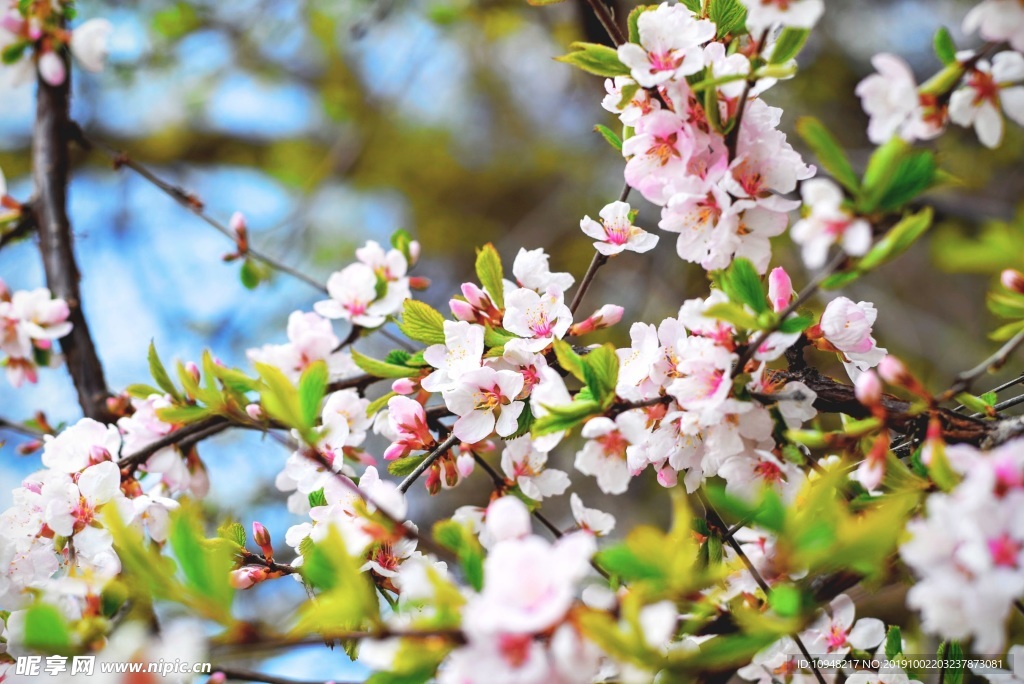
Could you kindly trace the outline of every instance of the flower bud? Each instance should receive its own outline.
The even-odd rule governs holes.
[[[1001,272],[1000,282],[1005,288],[1018,293],[1024,294],[1024,274],[1014,269],[1007,269]]]
[[[888,383],[901,386],[905,385],[910,375],[904,364],[898,359],[890,354],[882,358],[877,368],[878,374]]]
[[[18,445],[16,450],[19,455],[29,455],[36,452],[44,446],[43,442],[40,440],[32,440]]]
[[[211,674],[207,680],[207,684],[224,684],[226,681],[226,677],[225,673],[219,671]]]
[[[794,294],[791,279],[783,267],[777,267],[770,272],[768,280],[769,284],[768,291],[768,297],[774,311],[778,313],[787,308]]]
[[[589,317],[579,323],[573,325],[569,333],[577,336],[587,334],[596,330],[603,329],[616,324],[621,320],[624,310],[621,306],[611,305],[605,305]]]
[[[660,485],[666,488],[671,488],[676,486],[678,479],[677,471],[676,471],[666,464],[658,473],[657,480]]]
[[[877,374],[873,370],[869,370],[860,374],[854,384],[855,394],[856,398],[865,406],[871,408],[879,406],[881,402],[882,392],[882,384]]]
[[[444,481],[443,483],[446,488],[451,488],[456,486],[459,482],[459,473],[455,461],[449,457],[443,460],[442,468],[443,466]]]
[[[185,370],[193,379],[197,383],[199,382],[201,377],[200,372],[198,367],[195,363],[190,361],[185,364]]]
[[[45,82],[54,87],[59,86],[64,83],[66,76],[66,68],[62,58],[52,51],[46,51],[39,57],[38,64],[38,69],[40,76]]]
[[[106,461],[112,460],[110,452],[107,449],[100,445],[93,445],[90,449],[90,465],[97,464]]]
[[[471,454],[467,453],[462,453],[457,458],[456,463],[460,476],[463,478],[469,477],[475,469],[476,464]]]
[[[417,384],[412,378],[397,378],[392,384],[392,391],[393,391],[400,395],[409,395],[415,392]]]
[[[259,422],[263,421],[265,418],[265,414],[261,406],[256,403],[250,403],[245,408],[246,414],[253,420]]]
[[[425,290],[430,286],[431,282],[429,278],[421,276],[411,276],[408,280],[411,289],[420,291]]]
[[[268,578],[269,572],[267,568],[259,566],[246,566],[230,572],[230,582],[231,586],[237,589],[246,589]]]
[[[421,246],[419,242],[415,240],[413,240],[408,243],[409,266],[415,265],[419,260],[421,252]]]
[[[461,289],[462,293],[466,300],[473,308],[480,309],[486,309],[490,304],[490,299],[484,290],[473,283],[467,282],[462,284]]]
[[[261,549],[265,558],[270,561],[273,557],[273,549],[269,532],[263,524],[259,522],[253,522],[252,530],[253,534],[253,538],[256,543]]]
[[[436,463],[428,469],[425,484],[426,488],[431,495],[436,495],[442,490],[441,482],[440,467]]]
[[[457,299],[451,299],[449,303],[453,314],[459,321],[475,322],[477,317],[476,312],[472,305],[465,301]]]
[[[2,278],[0,278],[0,301],[7,302],[11,300],[11,291]]]
[[[247,223],[244,215],[240,212],[236,212],[230,217],[229,226],[239,239],[244,239],[247,232]]]

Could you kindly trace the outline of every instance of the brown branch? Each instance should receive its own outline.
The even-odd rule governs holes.
[[[126,154],[106,144],[87,137],[80,127],[75,123],[70,123],[70,129],[75,140],[85,149],[100,149],[113,161],[115,168],[127,167],[180,204],[206,223],[231,240],[236,242],[236,236],[233,230],[213,218],[204,211],[203,203],[193,194],[173,184],[163,180],[143,165],[135,161]],[[268,255],[250,246],[245,250],[245,255],[263,263],[269,267],[299,280],[322,292],[326,292],[325,285],[298,269],[289,266]]]
[[[226,680],[233,681],[238,681],[257,682],[265,684],[324,684],[324,682],[317,680],[301,680],[291,679],[245,669],[218,666],[213,668],[211,674],[222,674]],[[334,680],[330,680],[338,684],[344,684]]]
[[[39,242],[47,284],[53,295],[66,301],[70,311],[69,320],[74,328],[60,342],[84,415],[105,422],[112,422],[115,418],[105,405],[109,394],[103,370],[83,311],[79,287],[80,275],[74,253],[72,232],[67,213],[67,192],[69,173],[69,115],[71,71],[66,50],[58,53],[65,66],[67,76],[59,87],[50,85],[40,77],[38,81],[37,106],[32,147],[32,162],[36,196],[35,215],[39,236]]]
[[[628,42],[628,38],[616,22],[610,8],[605,4],[604,0],[586,0],[597,18],[613,42],[617,46]]]
[[[460,440],[453,434],[443,442],[425,457],[423,461],[406,477],[398,487],[399,491],[406,493],[412,485],[435,461],[449,452]]]

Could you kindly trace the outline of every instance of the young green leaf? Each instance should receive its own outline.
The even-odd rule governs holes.
[[[308,502],[311,508],[314,508],[327,505],[325,493],[323,487],[309,493],[307,497]]]
[[[774,44],[770,58],[768,62],[773,65],[783,64],[795,58],[803,48],[810,34],[810,30],[791,27],[785,27]]]
[[[710,0],[707,6],[708,18],[712,20],[718,28],[717,35],[720,38],[730,35],[741,35],[746,33],[745,26],[747,13],[745,5],[739,0]]]
[[[308,429],[314,426],[320,413],[320,407],[325,395],[328,382],[328,370],[325,361],[318,361],[309,365],[303,372],[299,380],[298,393],[300,412],[303,421],[302,425]]]
[[[380,378],[404,378],[415,377],[419,375],[418,369],[403,365],[399,365],[371,358],[364,355],[352,349],[351,355],[354,362],[359,368],[368,374]]]
[[[812,117],[802,117],[796,124],[797,131],[814,153],[822,167],[839,183],[855,195],[860,189],[860,182],[840,144],[820,121]]]
[[[442,314],[427,304],[413,299],[408,299],[404,301],[402,319],[398,326],[409,339],[428,344],[445,344],[444,325],[444,318]]]
[[[177,401],[182,401],[183,399],[179,391],[170,378],[165,367],[161,361],[155,347],[155,343],[151,340],[148,353],[148,359],[150,372],[154,380],[163,391],[170,395]]]
[[[891,659],[895,659],[897,655],[902,654],[902,639],[901,630],[898,625],[891,625],[888,630],[885,643],[885,653],[887,658]]]
[[[733,302],[747,305],[756,313],[761,313],[768,310],[767,295],[760,277],[749,260],[738,257],[722,275],[722,288]]]
[[[504,308],[503,292],[504,288],[503,275],[503,268],[499,254],[493,244],[489,243],[478,250],[475,265],[477,275],[481,284],[490,296],[492,301],[499,310]]]
[[[606,126],[600,124],[594,125],[594,131],[600,134],[613,148],[619,152],[622,150],[622,141],[620,136]]]
[[[604,45],[582,42],[575,42],[569,45],[573,51],[566,55],[554,58],[558,61],[572,65],[597,76],[612,77],[630,74],[629,68],[622,64],[615,49]]]
[[[935,35],[933,40],[934,50],[936,55],[944,65],[949,65],[954,64],[957,60],[957,49],[950,33],[945,26],[939,28]]]
[[[22,625],[23,635],[20,641],[22,647],[28,649],[51,654],[68,652],[72,647],[71,634],[68,624],[61,611],[49,604],[38,602],[30,606],[25,612]]]

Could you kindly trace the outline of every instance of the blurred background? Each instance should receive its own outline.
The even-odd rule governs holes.
[[[210,214],[225,223],[234,210],[246,213],[254,245],[322,281],[352,260],[354,249],[369,238],[384,243],[395,229],[407,228],[424,246],[417,272],[434,282],[422,297],[441,310],[461,281],[471,277],[474,247],[493,240],[509,267],[520,246],[550,251],[553,269],[582,275],[593,253],[577,222],[619,195],[623,161],[591,128],[615,120],[600,108],[602,82],[551,60],[573,40],[605,40],[582,0],[537,9],[520,0],[279,0],[95,2],[79,3],[80,18],[106,17],[115,24],[109,70],[99,75],[75,72],[73,116],[91,136],[115,146],[201,198]],[[240,283],[240,264],[221,262],[233,244],[136,175],[114,170],[102,154],[76,150],[70,201],[87,315],[112,389],[148,379],[145,348],[153,339],[165,361],[198,359],[204,347],[229,364],[246,366],[245,349],[283,340],[286,315],[321,298],[308,285],[280,274],[251,292]],[[971,133],[955,127],[937,143],[942,165],[958,180],[932,195],[940,216],[936,230],[906,256],[843,294],[875,302],[880,312],[875,336],[939,387],[995,349],[985,334],[997,325],[984,308],[983,293],[1001,267],[1024,267],[1024,215],[1018,214],[1024,135],[1010,124],[1002,148],[993,152],[980,147]],[[765,99],[787,111],[782,124],[789,131],[800,114],[818,115],[863,164],[871,150],[864,134],[866,120],[852,91],[880,50],[906,57],[922,82],[940,67],[930,45],[936,28],[947,25],[961,48],[973,45],[958,29],[970,3],[950,0],[834,1],[800,60],[801,75],[770,90]],[[301,521],[288,514],[272,482],[286,455],[278,444],[231,432],[209,440],[200,451],[211,474],[211,514],[264,522],[282,546],[286,527]],[[603,269],[581,310],[584,316],[605,302],[626,306],[628,321],[672,316],[684,298],[707,295],[704,272],[679,260],[669,234],[654,253],[618,257]],[[31,195],[29,148],[34,106],[33,87],[0,88],[0,164],[17,199]],[[80,416],[70,379],[59,369],[41,373],[40,384],[16,390],[0,380],[0,416],[19,421],[43,410],[54,425]],[[588,505],[614,510],[622,531],[642,519],[662,521],[668,513],[653,478],[639,478],[627,496],[612,500],[577,473],[573,483]],[[363,670],[337,651],[325,659],[301,651],[266,661],[260,669],[305,679],[357,677]],[[432,500],[417,486],[411,516],[424,526],[463,503],[486,504],[490,483],[482,473],[457,490]],[[31,238],[0,250],[0,276],[15,290],[44,284],[36,242]],[[242,613],[277,620],[305,596],[298,585],[279,579],[241,597]],[[38,456],[17,456],[18,437],[7,434],[0,455],[0,505],[25,474],[39,468]],[[788,266],[798,287],[809,278],[785,236],[775,241],[776,262]],[[569,526],[567,499],[544,502],[552,518]],[[654,230],[658,211],[634,197],[642,225]],[[572,446],[555,453],[552,465],[571,471]],[[361,351],[380,356],[389,348],[373,338],[359,343]],[[624,18],[633,3],[617,0],[617,15]],[[609,337],[620,343],[627,339],[625,323]]]

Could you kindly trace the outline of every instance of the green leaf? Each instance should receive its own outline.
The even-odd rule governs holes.
[[[245,547],[247,540],[247,536],[244,526],[238,522],[231,522],[221,526],[218,530],[218,536],[231,541],[239,547]]]
[[[938,651],[938,658],[950,661],[958,662],[959,666],[949,667],[945,668],[945,676],[940,684],[962,684],[966,664],[963,651],[958,641],[952,641],[941,644]]]
[[[905,141],[898,137],[894,137],[875,151],[870,158],[863,182],[863,193],[857,203],[858,210],[864,213],[870,213],[880,209],[888,211],[899,208],[932,186],[937,179],[937,167],[933,153],[926,150],[915,150]]]
[[[20,41],[6,46],[0,54],[0,59],[4,65],[10,65],[20,60],[31,43],[24,41]]]
[[[785,27],[780,34],[773,47],[769,63],[773,65],[783,64],[795,58],[803,48],[810,34],[810,30],[791,27]]]
[[[606,126],[599,124],[595,125],[593,130],[601,135],[613,148],[619,152],[622,152],[622,141],[618,134],[617,134]]]
[[[172,549],[186,580],[185,585],[215,609],[210,616],[223,621],[230,621],[230,609],[234,593],[229,580],[229,574],[234,565],[234,551],[227,548],[207,543],[202,531],[202,524],[198,509],[191,505],[184,505],[172,513],[168,538]]]
[[[760,277],[751,262],[744,258],[738,258],[722,273],[722,288],[733,302],[747,305],[757,314],[768,311],[767,295]]]
[[[484,343],[487,348],[503,348],[506,343],[518,337],[501,328],[493,328],[490,326],[485,326]]]
[[[469,527],[450,519],[435,523],[433,530],[433,535],[437,543],[455,553],[470,585],[477,591],[481,591],[483,584],[483,549],[476,536]]]
[[[327,503],[323,486],[322,488],[309,493],[307,497],[308,502],[311,508],[314,508],[327,505]]]
[[[772,609],[778,614],[784,617],[793,617],[800,614],[803,600],[801,592],[795,587],[789,584],[778,584],[772,588],[769,598],[769,602]]]
[[[351,355],[354,362],[361,370],[372,376],[382,378],[404,378],[415,377],[420,374],[419,370],[403,365],[398,365],[384,361],[377,360],[363,355],[355,350],[351,350]]]
[[[193,405],[175,405],[157,409],[157,415],[162,421],[174,424],[183,425],[196,422],[212,415],[211,411],[205,407]]]
[[[515,439],[530,433],[533,423],[535,419],[532,412],[531,403],[525,402],[523,411],[519,415],[516,431],[504,439],[508,440]]]
[[[814,321],[814,317],[808,313],[803,315],[791,316],[781,323],[778,328],[779,332],[788,334],[798,332],[805,330],[812,325]]]
[[[398,326],[409,339],[428,344],[445,344],[444,325],[444,318],[441,313],[431,307],[426,303],[411,299],[404,301],[402,319]]]
[[[239,273],[240,279],[244,287],[251,290],[259,286],[260,283],[268,278],[269,274],[268,270],[264,268],[251,258],[246,258],[243,262]]]
[[[856,268],[863,272],[872,270],[896,258],[912,246],[928,229],[932,225],[933,211],[929,206],[916,213],[906,216],[887,232],[858,263]]]
[[[592,399],[580,400],[578,396],[571,404],[563,406],[543,406],[548,413],[535,419],[531,431],[533,435],[540,436],[572,429],[583,422],[588,418],[603,412],[602,405]]]
[[[146,399],[154,394],[158,395],[162,395],[165,393],[159,389],[147,384],[137,383],[124,388],[126,393],[133,397],[141,399]]]
[[[596,401],[607,409],[614,399],[619,367],[619,361],[613,344],[607,343],[602,346],[592,350],[585,356],[581,357],[586,384]]]
[[[852,282],[860,278],[862,272],[854,269],[833,274],[828,277],[823,281],[821,286],[823,290],[832,290],[841,288]]]
[[[260,391],[261,403],[264,409],[270,417],[282,423],[288,427],[307,431],[312,425],[306,423],[297,390],[288,378],[276,366],[256,362],[255,366],[264,383]]]
[[[414,240],[411,234],[407,231],[403,229],[399,229],[392,234],[390,240],[391,245],[403,255],[410,264],[413,260],[411,249],[411,245]]]
[[[639,17],[644,12],[655,8],[657,5],[638,5],[631,10],[628,16],[627,22],[628,30],[628,40],[633,43],[640,43],[640,38],[638,24]]]
[[[1024,318],[1024,295],[1014,292],[991,292],[987,294],[986,302],[989,310],[996,315],[1002,318],[1013,319],[1020,319]]]
[[[68,624],[60,610],[53,606],[45,603],[35,603],[26,610],[24,619],[22,647],[26,649],[44,652],[48,654],[66,653],[72,648],[71,635]]]
[[[818,120],[812,117],[802,117],[796,124],[797,131],[817,157],[819,163],[836,181],[855,194],[860,191],[860,182],[842,147],[825,126]]]
[[[741,35],[746,33],[745,27],[747,13],[745,5],[739,0],[710,0],[707,7],[708,13],[708,18],[712,20],[718,28],[717,36],[720,38],[729,35]]]
[[[399,395],[396,392],[390,391],[370,403],[367,409],[367,416],[372,417],[384,408],[392,397]]]
[[[582,382],[586,383],[586,378],[583,369],[583,363],[582,359],[572,348],[570,344],[562,340],[555,340],[553,346],[559,366]]]
[[[995,341],[1008,341],[1022,331],[1024,331],[1024,321],[1017,321],[997,328],[996,330],[989,334],[989,338]]]
[[[887,632],[884,650],[887,658],[891,659],[895,659],[897,655],[902,654],[902,639],[901,630],[898,625],[891,625]]]
[[[990,406],[979,397],[966,392],[963,392],[956,395],[956,400],[969,409],[974,412],[985,414],[987,413]]]
[[[304,427],[311,428],[315,425],[319,416],[321,404],[324,398],[328,382],[328,371],[326,363],[322,360],[310,364],[303,372],[300,378],[298,388],[298,396],[301,415]]]
[[[419,456],[408,456],[391,461],[388,465],[388,472],[393,475],[400,477],[406,476],[413,472],[425,459],[427,455]]]
[[[569,47],[574,51],[566,55],[554,58],[558,61],[572,65],[597,76],[612,77],[629,74],[630,70],[620,61],[616,50],[608,46],[593,43],[581,42],[572,42]]]
[[[148,353],[148,359],[150,372],[154,380],[161,389],[179,402],[183,401],[181,394],[170,378],[165,367],[161,361],[155,347],[155,343],[151,340]]]
[[[739,329],[753,330],[761,327],[757,318],[750,313],[743,305],[730,302],[725,302],[713,305],[704,311],[703,315],[708,318],[722,321],[730,323]]]
[[[499,310],[504,308],[504,301],[503,296],[504,292],[503,269],[500,256],[493,244],[489,243],[477,251],[475,267],[478,279],[491,298],[492,302]]]
[[[957,62],[957,48],[947,28],[943,26],[939,28],[934,37],[933,43],[936,56],[938,57],[943,64],[948,66]]]

